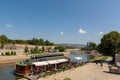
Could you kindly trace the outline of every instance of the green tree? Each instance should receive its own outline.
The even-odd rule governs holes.
[[[42,47],[41,51],[44,52],[45,51],[45,47]]]
[[[8,55],[7,51],[6,53],[5,51],[5,55]]]
[[[5,53],[6,56],[10,55],[10,52],[8,51],[6,52]]]
[[[11,55],[9,51],[6,53],[9,55]]]
[[[34,49],[35,54],[36,53],[39,53],[39,49],[37,45],[36,45]]]
[[[55,44],[51,42],[48,44],[52,46]]]
[[[27,53],[29,53],[29,50],[27,46],[25,46],[24,52]]]
[[[89,48],[92,50],[96,50],[97,48],[97,47],[96,43],[92,42],[89,44]]]
[[[1,55],[3,56],[4,54],[2,51]]]
[[[39,39],[38,41],[38,45],[44,45],[44,40],[43,39]]]
[[[16,52],[14,50],[14,55],[16,55]]]
[[[48,51],[50,51],[51,47],[48,47]]]
[[[101,40],[101,42],[98,47],[98,51],[104,54],[105,55],[111,55],[113,58],[113,60],[111,61],[115,62],[115,55],[116,53],[120,53],[120,33],[117,32],[117,31],[113,31],[107,34],[105,34]]]
[[[47,40],[45,42],[45,46],[48,46],[50,42]]]
[[[36,45],[38,44],[38,39],[34,38],[31,40],[31,44]]]
[[[71,79],[67,77],[68,78],[63,79],[66,80],[71,80]]]
[[[3,35],[0,36],[1,49],[3,49],[5,44],[9,41],[8,40],[7,36]]]
[[[33,47],[30,51],[31,54],[34,54],[35,53]]]
[[[11,55],[14,55],[14,53],[15,52],[11,51]]]
[[[53,49],[58,50],[61,52],[65,51],[65,48],[62,46],[57,46]]]

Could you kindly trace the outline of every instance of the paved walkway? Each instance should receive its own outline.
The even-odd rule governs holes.
[[[63,72],[55,74],[54,75],[43,78],[38,79],[41,80],[56,80],[54,79],[58,80],[62,80],[67,77],[71,78],[73,80],[120,80],[120,75],[108,73],[109,72],[108,68],[108,64],[107,63],[103,63],[103,67],[101,68],[100,64],[97,64],[97,65],[94,63],[89,63],[81,67],[76,68]]]

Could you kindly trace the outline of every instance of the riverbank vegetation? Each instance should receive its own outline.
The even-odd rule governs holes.
[[[64,52],[65,50],[66,49],[62,46],[57,46],[53,49],[60,51],[58,52]]]
[[[88,51],[92,51],[93,50],[100,53],[100,54],[104,56],[101,58],[100,56],[99,60],[103,60],[103,61],[108,57],[106,56],[110,56],[113,57],[112,62],[115,63],[115,56],[116,54],[120,54],[120,33],[116,31],[112,31],[104,35],[103,36],[101,39],[101,40],[100,44],[96,45],[94,42],[88,43],[90,44],[80,50]]]
[[[45,46],[53,46],[54,44],[54,43],[47,40],[45,40],[41,38],[40,39],[34,38],[28,40],[16,39],[17,40],[10,39],[5,35],[0,35],[0,48],[3,49],[6,43],[7,44],[27,44],[36,45],[40,46],[38,45]]]
[[[67,77],[62,80],[73,80],[71,78]],[[58,79],[53,79],[56,80]]]
[[[97,44],[94,42],[89,42],[89,46],[87,43],[87,46],[82,48],[81,49],[81,50],[86,51],[90,51],[94,50],[97,51],[98,47],[97,49]]]
[[[120,54],[120,33],[116,31],[113,31],[109,33],[104,35],[102,39],[101,38],[101,42],[98,46],[98,51],[104,55],[108,55],[113,57],[112,61],[114,64],[115,60],[115,56],[116,54]]]
[[[100,61],[104,62],[109,56],[102,56],[91,60],[92,62],[96,62],[96,61],[100,62]]]
[[[13,56],[14,55],[15,57],[16,53],[15,51],[11,51],[10,53],[10,51],[7,51],[3,53],[2,51],[1,56]]]

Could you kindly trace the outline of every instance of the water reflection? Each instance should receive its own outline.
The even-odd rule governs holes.
[[[3,65],[0,65],[0,80],[17,80],[21,78],[22,77],[14,75],[15,65],[16,64],[7,64]]]

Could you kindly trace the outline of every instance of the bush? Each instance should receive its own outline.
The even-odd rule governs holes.
[[[5,55],[9,55],[9,53],[7,52],[5,52]]]
[[[45,47],[42,47],[41,51],[44,52],[45,51]]]
[[[9,55],[11,55],[9,51],[6,53]]]
[[[39,47],[37,46],[35,46],[34,51],[35,53],[39,53]]]
[[[16,55],[16,52],[14,50],[13,54]]]
[[[5,54],[2,52],[1,55],[2,56]]]
[[[90,60],[91,60],[95,58],[95,55],[90,55]]]
[[[3,56],[3,55],[7,56],[16,55],[16,52],[12,51],[11,52],[7,51],[4,53],[2,51],[1,55]]]
[[[58,50],[61,52],[64,52],[65,50],[66,49],[62,46],[58,46],[53,49]]]
[[[27,53],[29,53],[29,50],[27,46],[25,46],[24,52]]]
[[[14,55],[14,53],[15,52],[11,51],[11,55]]]
[[[63,80],[72,80],[70,78],[66,78]]]
[[[44,47],[41,48],[43,49],[39,49],[38,45],[37,47],[36,45],[34,49],[33,47],[30,51],[30,54],[37,54],[43,52],[44,52]]]

